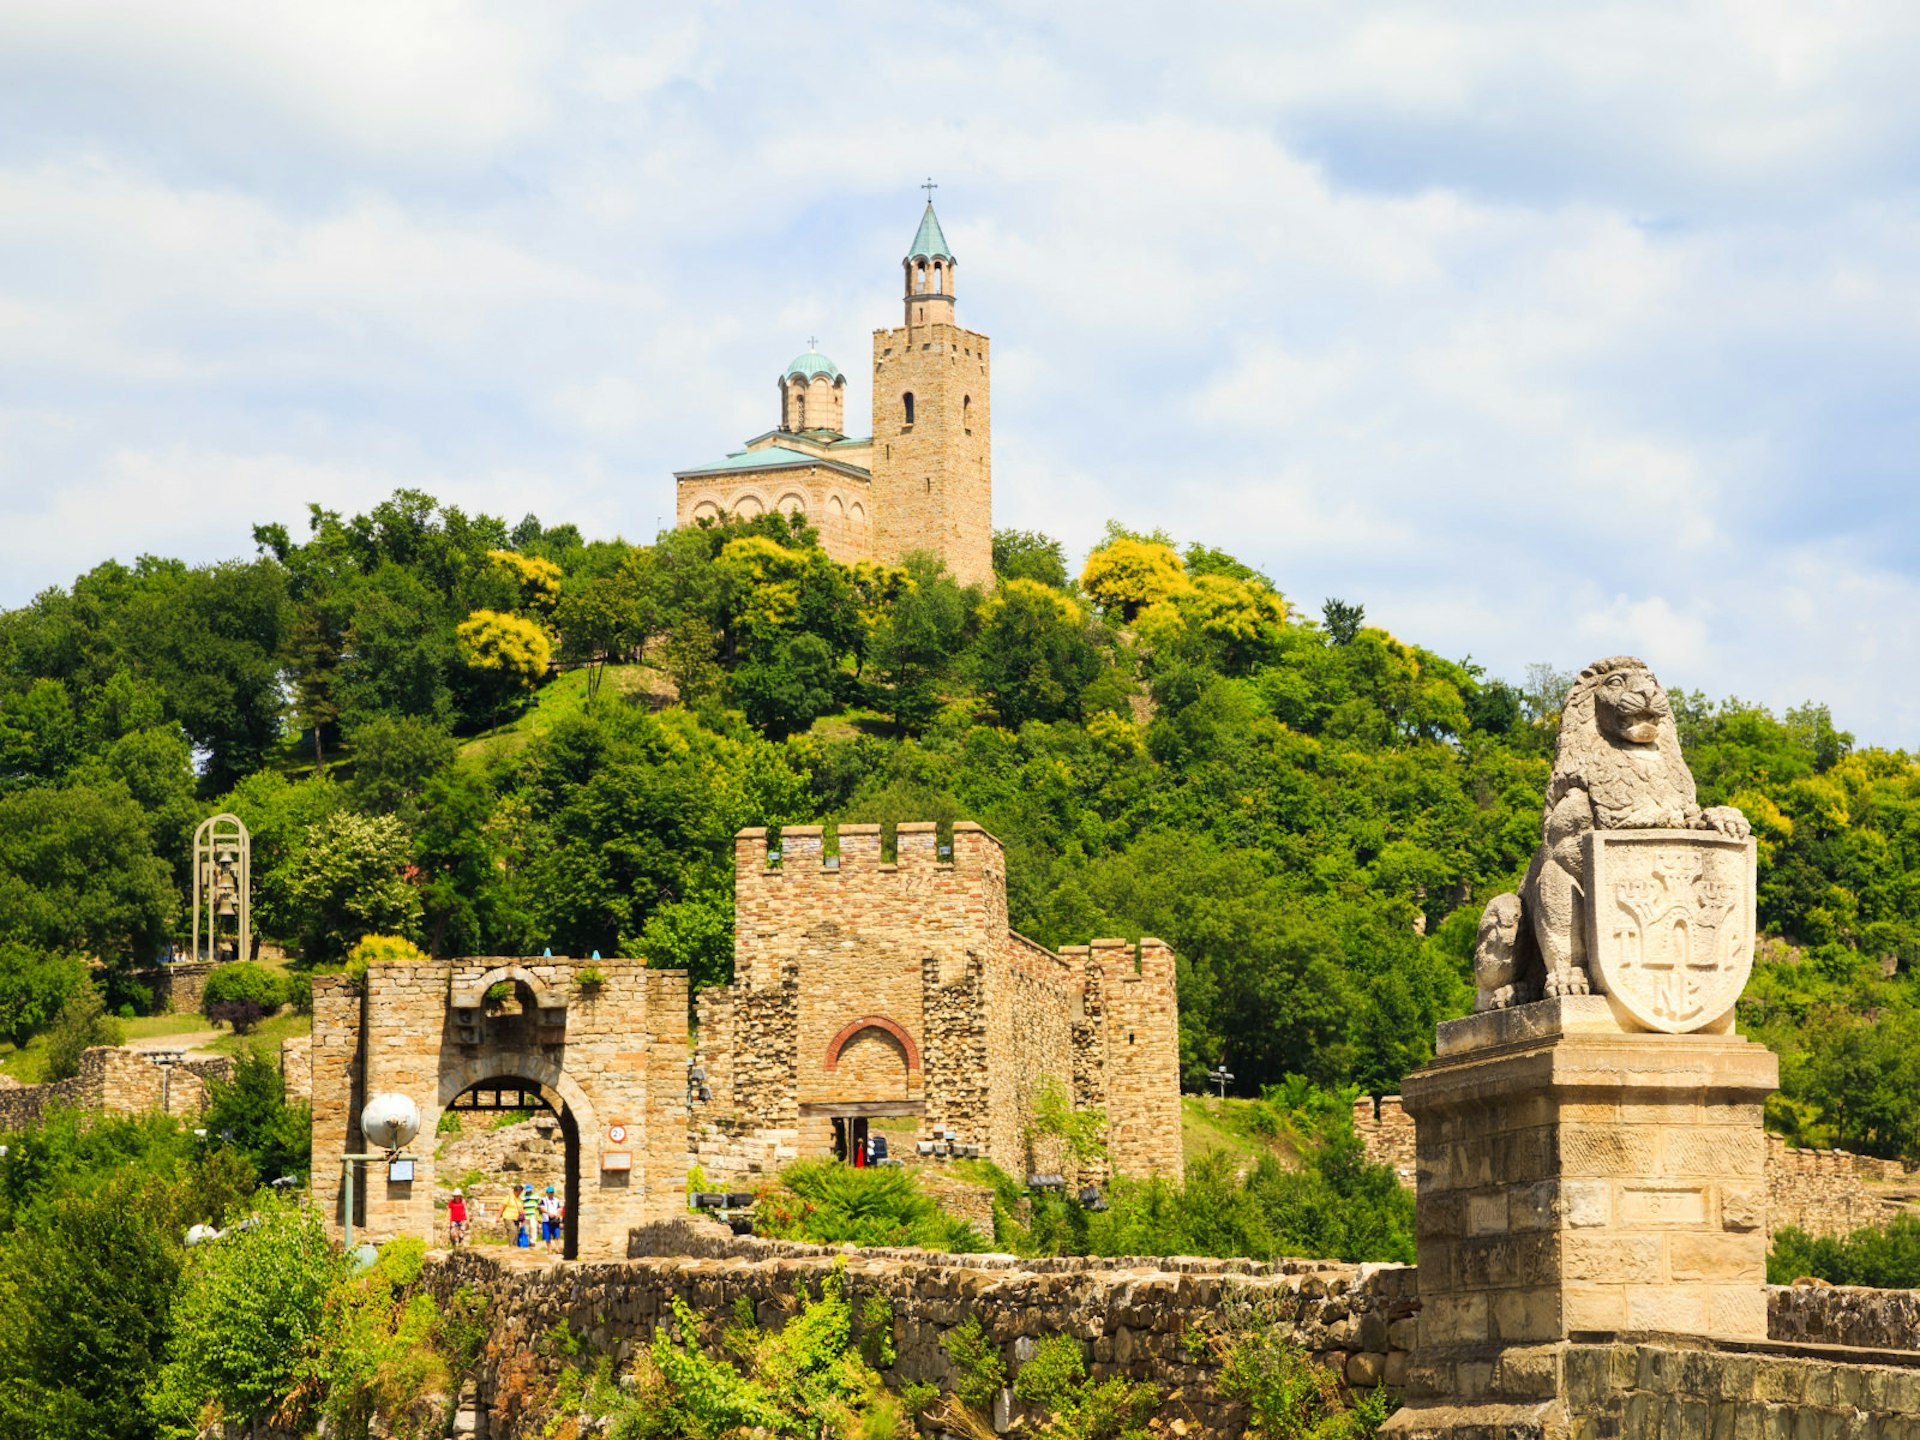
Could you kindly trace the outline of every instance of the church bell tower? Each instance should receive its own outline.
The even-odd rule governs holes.
[[[876,517],[875,551],[893,562],[916,549],[938,553],[959,581],[991,586],[990,355],[988,337],[959,327],[955,317],[955,258],[929,199],[903,266],[905,285],[903,327],[874,332],[872,477]]]

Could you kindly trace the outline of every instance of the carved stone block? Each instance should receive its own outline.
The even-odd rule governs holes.
[[[1756,861],[1754,840],[1695,830],[1596,830],[1583,837],[1583,882],[1588,964],[1594,984],[1636,1022],[1652,1030],[1681,1034],[1708,1028],[1727,1017],[1751,973],[1755,930]]]

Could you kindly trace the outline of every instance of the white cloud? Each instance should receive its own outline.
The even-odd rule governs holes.
[[[1920,13],[1882,0],[1821,9],[1777,3],[1215,7],[1200,26],[1153,7],[853,8],[829,15],[755,3],[675,12],[652,7],[70,5],[21,0],[0,14],[0,605],[115,553],[246,554],[255,521],[299,522],[309,499],[350,510],[406,483],[476,507],[644,535],[671,505],[670,474],[770,425],[776,368],[813,333],[850,373],[849,423],[865,420],[867,330],[896,320],[898,259],[930,170],[960,266],[961,317],[995,338],[996,517],[1086,547],[1108,515],[1224,545],[1269,570],[1298,605],[1341,594],[1405,637],[1505,672],[1635,646],[1687,685],[1786,705],[1815,694],[1869,738],[1920,744],[1920,655],[1905,637],[1920,581],[1911,396],[1920,380],[1920,222],[1911,157],[1920,143],[1906,72]]]

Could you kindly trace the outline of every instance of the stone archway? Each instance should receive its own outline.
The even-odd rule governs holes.
[[[544,1105],[554,1116],[563,1137],[565,1157],[563,1200],[563,1259],[578,1259],[583,1190],[581,1183],[582,1134],[596,1133],[591,1106],[580,1086],[556,1071],[554,1079],[536,1078],[534,1071],[553,1071],[535,1057],[523,1057],[519,1062],[503,1056],[497,1063],[499,1072],[462,1084],[471,1069],[488,1067],[480,1062],[456,1066],[442,1075],[440,1109],[443,1114],[469,1093],[538,1086]]]
[[[367,1150],[356,1122],[369,1096],[390,1091],[413,1099],[422,1117],[413,1175],[366,1164],[361,1224],[373,1238],[404,1233],[445,1244],[445,1203],[452,1177],[436,1176],[437,1123],[457,1097],[490,1084],[539,1090],[559,1119],[567,1153],[566,1254],[624,1256],[630,1228],[683,1210],[686,1159],[687,991],[685,972],[654,970],[634,959],[571,960],[546,956],[535,959],[492,957],[372,966],[358,985],[344,976],[315,977],[313,1056],[313,1198],[336,1227],[340,1222],[342,1156]]]

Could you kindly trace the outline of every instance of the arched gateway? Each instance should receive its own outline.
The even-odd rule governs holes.
[[[368,1164],[355,1188],[355,1227],[376,1236],[410,1234],[444,1244],[444,1191],[435,1185],[434,1138],[442,1113],[497,1104],[501,1091],[531,1096],[555,1115],[567,1143],[566,1255],[624,1256],[630,1227],[683,1209],[687,1135],[687,984],[684,972],[652,970],[635,960],[477,958],[371,967],[359,985],[340,975],[318,977],[314,983],[312,1187],[315,1200],[336,1227],[341,1221],[341,1155],[367,1149],[358,1130],[358,1112],[372,1094],[393,1090],[412,1098],[421,1113],[421,1137],[411,1148],[420,1157],[411,1180],[391,1179],[380,1164]]]

